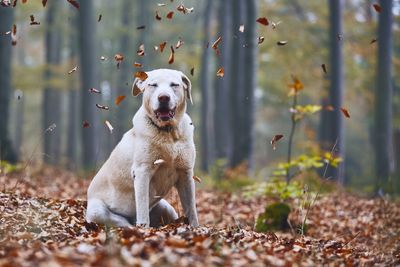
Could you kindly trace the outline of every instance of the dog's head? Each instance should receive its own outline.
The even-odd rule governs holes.
[[[168,69],[159,69],[147,72],[145,73],[149,76],[144,80],[137,78],[134,81],[132,88],[132,93],[135,97],[143,92],[143,105],[149,117],[159,126],[167,126],[169,125],[174,126],[184,114],[186,109],[186,104],[185,97],[192,102],[191,89],[191,83],[186,75],[179,71]]]

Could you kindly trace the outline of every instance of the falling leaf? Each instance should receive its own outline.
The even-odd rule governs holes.
[[[142,64],[137,62],[134,62],[133,66],[134,64],[134,68],[135,67],[139,68],[142,67]]]
[[[82,127],[84,128],[88,128],[90,125],[88,121],[83,121]]]
[[[287,41],[278,41],[277,44],[279,46],[283,46],[287,44]]]
[[[162,7],[167,5],[164,3],[158,3],[157,6]]]
[[[374,3],[376,4],[373,4],[373,6],[376,12],[380,13],[382,9],[380,5],[378,3]]]
[[[100,22],[102,18],[102,14],[99,14],[98,18],[98,22]]]
[[[117,54],[119,53],[115,54],[114,58],[117,62],[118,63],[122,62],[124,60],[124,56],[121,54]]]
[[[265,17],[261,17],[256,20],[256,21],[261,24],[267,26],[269,25],[269,22],[267,18]]]
[[[376,38],[375,38],[371,40],[370,43],[371,44],[375,43],[377,40]]]
[[[16,24],[13,24],[11,35],[12,43],[12,44],[14,47],[17,43],[17,38],[16,36],[17,32],[17,28]]]
[[[276,22],[278,23],[272,22],[271,23],[273,31],[274,30],[278,27],[277,26],[282,22],[280,21]]]
[[[224,68],[222,67],[220,68],[219,68],[216,74],[218,77],[223,77],[224,75]]]
[[[159,47],[158,46],[154,46],[154,50],[157,51],[158,51]]]
[[[330,111],[334,111],[335,110],[333,106],[332,105],[328,105],[324,107],[325,110]]]
[[[101,56],[100,59],[103,61],[108,59],[104,56]]]
[[[322,64],[321,67],[324,73],[326,74],[327,73],[327,69],[325,64]]]
[[[161,20],[162,19],[157,10],[156,12],[156,16],[154,17],[158,20]]]
[[[168,42],[162,42],[164,43],[160,43],[159,48],[160,48],[160,52],[163,52],[164,49],[167,43]]]
[[[162,159],[157,159],[156,162],[155,160],[153,164],[156,165],[160,165],[166,161]]]
[[[92,88],[91,87],[88,91],[91,93],[94,93],[101,94],[101,93],[98,89]]]
[[[115,104],[118,105],[127,97],[124,95],[119,95],[115,100]]]
[[[350,118],[350,114],[348,110],[345,108],[341,107],[340,109],[345,117]]]
[[[241,24],[239,27],[239,32],[242,32],[243,34],[244,30],[244,24]]]
[[[140,30],[145,29],[145,25],[142,25],[135,28],[138,30]]]
[[[69,74],[71,74],[76,71],[78,67],[76,65],[75,67],[71,69],[68,73]]]
[[[30,25],[40,25],[40,22],[35,21],[35,18],[33,14],[31,15],[30,16],[30,22],[31,20]]]
[[[270,143],[272,146],[273,150],[276,150],[276,146],[277,142],[283,138],[284,136],[281,134],[277,134],[279,135],[275,135],[270,142]]]
[[[192,67],[190,71],[191,76],[194,76],[194,67]]]
[[[169,19],[172,19],[174,14],[174,13],[175,12],[171,11],[165,16]]]
[[[174,50],[173,46],[169,47],[171,48],[171,52],[169,58],[168,63],[171,64],[174,62]]]
[[[108,128],[110,132],[111,133],[112,133],[114,128],[113,127],[109,121],[107,120],[105,120],[105,124]]]
[[[138,47],[140,48],[137,50],[137,55],[142,56],[146,55],[145,54],[145,51],[144,44],[142,44]]]
[[[148,77],[147,73],[142,71],[137,71],[134,76],[139,79],[143,81],[147,79]]]
[[[177,10],[185,14],[186,14],[186,9],[183,4],[181,4],[177,6]]]
[[[295,94],[300,91],[304,88],[304,87],[300,80],[296,77],[292,75],[293,84],[290,84],[288,85],[291,90],[292,91],[288,94],[291,95]]]
[[[186,8],[186,12],[191,13],[194,11],[194,7],[190,7],[192,8]]]
[[[180,37],[175,47],[177,49],[179,49],[184,43],[182,39]]]
[[[222,40],[222,37],[220,36],[215,40],[217,41],[214,41],[213,45],[212,43],[212,48],[215,50],[219,49],[218,48],[218,46]]]
[[[42,4],[44,8],[45,7],[47,3],[48,0],[42,0]]]
[[[196,182],[201,183],[202,181],[200,177],[194,175],[192,178],[196,181]]]
[[[97,104],[95,104],[97,108],[105,110],[109,110],[109,107],[104,105],[102,105],[95,103]]]
[[[258,39],[258,44],[260,44],[264,42],[265,38],[263,36],[259,36]]]
[[[79,9],[80,7],[79,3],[77,1],[73,0],[67,0],[68,2],[76,8]]]

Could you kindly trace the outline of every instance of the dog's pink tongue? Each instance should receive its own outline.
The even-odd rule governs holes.
[[[166,121],[164,120],[169,120],[170,118],[169,111],[161,111],[163,112],[159,112],[159,116],[161,120]]]

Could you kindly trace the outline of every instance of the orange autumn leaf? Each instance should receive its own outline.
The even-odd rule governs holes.
[[[165,16],[169,19],[172,19],[174,14],[174,13],[175,12],[171,11]]]
[[[142,67],[142,64],[138,62],[134,62],[133,66],[138,68]]]
[[[159,48],[160,48],[160,52],[163,52],[164,49],[167,43],[167,42],[164,41],[163,43],[160,43]]]
[[[378,3],[374,3],[376,4],[373,4],[373,6],[376,12],[380,13],[382,9],[380,5]]]
[[[169,58],[168,63],[171,64],[174,62],[174,50],[173,46],[169,47],[171,48],[171,52]]]
[[[270,142],[270,143],[272,146],[273,150],[276,150],[276,145],[279,140],[283,138],[283,135],[281,134],[277,134],[279,135],[275,135]]]
[[[142,71],[137,71],[134,76],[139,79],[143,81],[147,79],[148,77],[147,73]]]
[[[218,48],[219,43],[222,41],[222,37],[220,35],[215,42],[214,40],[214,43],[212,44],[212,48],[215,50],[219,49]]]
[[[201,183],[202,179],[201,181],[201,178],[195,175],[194,174],[193,178],[196,182]]]
[[[291,90],[292,91],[288,94],[290,95],[295,94],[303,89],[304,87],[300,80],[296,77],[292,75],[293,84],[290,84],[288,85]]]
[[[115,102],[116,105],[118,105],[127,97],[124,95],[118,95],[120,96],[116,97]]]
[[[224,75],[224,68],[222,67],[220,68],[219,68],[216,74],[218,77],[223,77]]]

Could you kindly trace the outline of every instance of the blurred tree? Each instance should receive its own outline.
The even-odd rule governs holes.
[[[96,20],[94,16],[94,8],[92,0],[80,0],[79,21],[79,36],[80,54],[81,86],[81,118],[83,122],[88,122],[90,127],[82,127],[81,133],[82,137],[82,147],[83,151],[82,156],[82,167],[86,170],[95,166],[96,162],[96,148],[98,137],[97,126],[98,124],[96,112],[95,99],[88,91],[92,87],[97,88],[96,40]]]
[[[0,108],[0,160],[6,160],[12,162],[17,162],[17,156],[9,138],[9,110],[11,86],[11,57],[12,55],[11,34],[0,36]],[[2,34],[11,30],[13,25],[14,11],[11,7],[0,7],[0,33]]]
[[[230,121],[231,125],[230,132],[232,135],[230,146],[230,152],[229,165],[233,167],[246,162],[250,168],[251,166],[252,147],[253,141],[254,92],[256,84],[255,53],[256,30],[255,26],[256,14],[256,5],[254,0],[244,1],[235,0],[232,4],[232,30],[234,37],[231,53],[232,61],[230,95]],[[245,25],[244,33],[239,31],[240,25]]]
[[[377,68],[375,94],[375,114],[374,137],[376,176],[376,192],[383,190],[387,190],[390,188],[389,181],[390,176],[394,168],[393,152],[392,107],[392,98],[393,94],[392,89],[392,26],[393,19],[392,8],[393,0],[380,0],[381,12],[379,13],[378,30],[378,39]]]
[[[117,89],[118,95],[123,95],[130,96],[131,80],[131,64],[134,62],[131,62],[131,54],[129,53],[132,49],[132,41],[131,37],[132,33],[132,10],[134,10],[134,1],[130,0],[124,0],[121,6],[122,10],[121,20],[122,32],[120,36],[120,52],[125,55],[125,60],[121,64],[119,70],[119,76],[117,82]],[[114,144],[118,143],[122,137],[122,136],[128,129],[132,127],[132,112],[129,112],[129,106],[126,100],[117,107],[117,117],[114,134]],[[145,4],[140,7],[145,8]],[[145,10],[141,10],[141,11],[145,13]]]
[[[73,75],[69,77],[68,105],[69,107],[68,112],[67,143],[67,167],[72,170],[76,169],[78,164],[77,156],[78,156],[77,150],[78,142],[78,132],[79,116],[78,112],[79,108],[79,104],[77,79],[77,75]],[[75,8],[71,6],[69,8],[71,20],[71,24],[69,30],[69,60],[72,66],[77,65],[78,48],[78,44],[76,27],[78,23],[76,22],[77,16],[75,13]]]
[[[227,152],[230,137],[229,130],[229,87],[229,82],[231,79],[231,44],[232,46],[231,21],[232,11],[230,1],[226,0],[218,1],[218,32],[217,36],[222,36],[223,40],[219,47],[221,52],[220,56],[216,57],[216,70],[220,67],[224,67],[224,79],[214,75],[214,119],[215,153],[216,159],[222,159],[227,158],[228,150]]]
[[[331,150],[336,142],[335,155],[344,158],[344,138],[343,117],[340,108],[342,108],[343,96],[343,68],[342,45],[342,0],[329,0],[330,24],[330,29],[329,33],[330,45],[329,55],[330,69],[329,78],[330,76],[329,96],[328,100],[323,100],[323,104],[327,103],[336,109],[333,111],[323,111],[321,117],[321,124],[325,126],[321,130],[320,136],[321,140],[321,145],[323,150]],[[325,176],[336,180],[340,183],[344,184],[344,165],[342,162],[337,169],[329,165]]]
[[[54,0],[50,2],[49,1],[46,13],[45,56],[46,66],[44,74],[45,87],[43,93],[43,101],[42,110],[43,128],[45,132],[54,122],[57,126],[55,130],[47,132],[43,142],[43,150],[44,154],[43,159],[46,163],[55,165],[59,163],[61,148],[61,106],[61,91],[54,84],[54,80],[57,76],[57,71],[61,63],[61,47],[62,43],[61,26],[61,22],[57,19],[60,15],[62,2],[59,0]]]
[[[209,47],[210,38],[211,32],[210,34],[211,26],[210,28],[212,13],[212,0],[207,0],[204,7],[203,25],[204,35],[203,40],[201,61],[200,80],[200,85],[202,97],[201,104],[201,123],[200,127],[201,131],[201,169],[204,171],[208,171],[209,164],[212,160],[212,148],[213,146],[209,143],[214,139],[213,137],[212,122],[213,124],[212,115],[212,108],[210,96],[210,59],[211,47]]]

